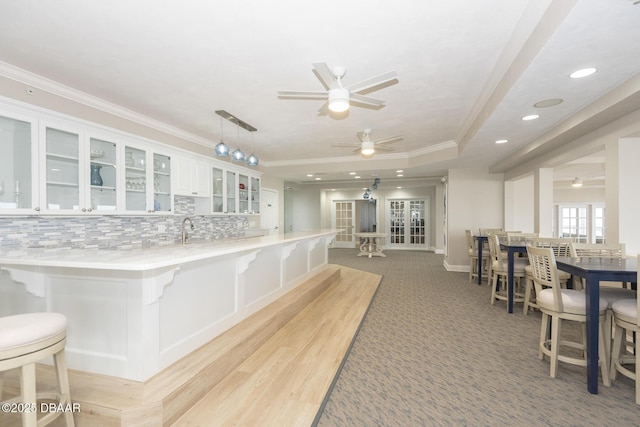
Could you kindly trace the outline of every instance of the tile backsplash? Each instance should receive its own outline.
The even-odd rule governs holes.
[[[60,217],[42,216],[0,217],[0,249],[37,248],[62,248],[127,249],[176,244],[180,243],[183,219],[187,217],[193,219],[194,231],[187,226],[190,241],[201,241],[218,240],[226,238],[243,237],[249,225],[248,217],[244,216],[217,216],[196,214],[196,202],[195,198],[175,196],[174,215],[126,216],[70,216]]]

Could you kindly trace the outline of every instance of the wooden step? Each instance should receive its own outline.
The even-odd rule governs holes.
[[[229,377],[235,374],[242,365],[255,357],[267,343],[292,324],[292,320],[298,317],[336,285],[352,281],[349,277],[359,276],[357,270],[352,270],[344,277],[344,267],[330,265],[326,268],[276,301],[257,312],[147,381],[141,382],[70,370],[69,375],[73,401],[80,404],[81,410],[75,417],[77,426],[105,427],[118,426],[154,426],[171,425]],[[38,365],[38,385],[40,389],[50,387],[55,383],[55,376],[50,366]],[[17,394],[18,376],[14,371],[5,379],[4,396]],[[19,417],[0,418],[2,426],[20,426]],[[328,313],[332,313],[333,307],[325,307]],[[380,277],[374,278],[376,288]],[[52,426],[61,425],[57,420]],[[358,292],[354,287],[352,293]],[[348,339],[353,338],[354,331]]]

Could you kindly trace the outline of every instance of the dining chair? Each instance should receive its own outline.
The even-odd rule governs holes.
[[[552,249],[556,257],[570,257],[570,244],[575,240],[572,238],[540,238],[540,237],[533,240],[531,245],[539,248],[544,247]],[[529,308],[537,308],[537,305],[535,301],[535,292],[533,292],[533,275],[531,265],[527,265],[525,268],[525,289],[523,309],[523,314],[527,316]],[[564,288],[572,276],[569,273],[562,271],[558,271],[559,281]]]
[[[508,300],[508,261],[505,254],[500,249],[500,244],[498,235],[491,233],[488,237],[490,253],[491,273],[491,284],[492,288],[491,299],[491,304],[494,305],[496,300]],[[525,276],[525,267],[529,262],[525,259],[516,258],[514,261],[514,289],[513,302],[524,302],[524,291],[522,288],[522,280]]]
[[[489,261],[490,255],[487,251],[483,251],[482,260],[482,271],[478,272],[478,241],[474,239],[471,230],[465,230],[466,238],[470,263],[469,266],[469,281],[471,282],[478,277],[478,274],[481,274],[481,277],[487,277],[487,265]]]
[[[587,366],[585,333],[580,334],[582,341],[578,342],[561,339],[561,327],[564,321],[570,321],[579,322],[583,331],[586,326],[586,295],[583,291],[562,288],[559,279],[553,249],[529,246],[527,250],[530,264],[532,269],[538,307],[542,314],[542,318],[539,342],[539,358],[543,361],[546,354],[550,359],[550,377],[555,378],[557,374],[559,361],[581,366]],[[601,298],[599,302],[599,365],[601,369],[602,379],[604,386],[610,386],[606,342],[604,338],[603,323],[608,302]],[[561,348],[567,347],[578,350],[582,357],[561,353]]]
[[[638,375],[638,367],[640,367],[640,352],[633,341],[637,337],[640,330],[640,323],[638,298],[618,300],[612,304],[614,331],[613,343],[611,353],[611,360],[610,375],[612,380],[615,380],[618,372],[627,377],[635,380],[635,398],[636,404],[640,405],[640,381]],[[638,255],[638,264],[640,264],[640,255]],[[634,365],[634,369],[630,370],[630,365]]]
[[[507,235],[507,241],[508,243],[517,242],[526,242],[530,241],[539,237],[539,233],[530,233],[514,232],[510,231],[506,233]]]

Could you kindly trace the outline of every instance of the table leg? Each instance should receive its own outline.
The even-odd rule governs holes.
[[[478,274],[477,281],[478,285],[481,285],[482,277],[482,260],[483,244],[482,240],[478,239],[477,241],[478,247],[477,251],[478,253],[478,263],[477,261]]]
[[[586,321],[587,373],[588,389],[589,393],[598,394],[598,339],[599,317],[599,280],[591,275],[587,275],[586,280]]]
[[[508,280],[507,295],[508,309],[508,313],[513,313],[514,288],[514,252],[509,247],[508,254]]]

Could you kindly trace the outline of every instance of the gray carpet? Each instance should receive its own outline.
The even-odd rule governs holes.
[[[328,262],[381,274],[383,280],[319,420],[318,426],[586,426],[640,426],[640,406],[635,405],[633,381],[619,375],[610,388],[599,385],[599,395],[587,393],[585,368],[560,363],[559,374],[556,379],[549,378],[549,361],[537,359],[537,346],[541,317],[538,311],[523,317],[520,305],[516,305],[514,314],[508,315],[504,301],[490,306],[490,287],[468,282],[468,273],[447,272],[443,267],[443,256],[428,252],[386,251],[387,258],[356,257],[356,249],[330,249]]]

